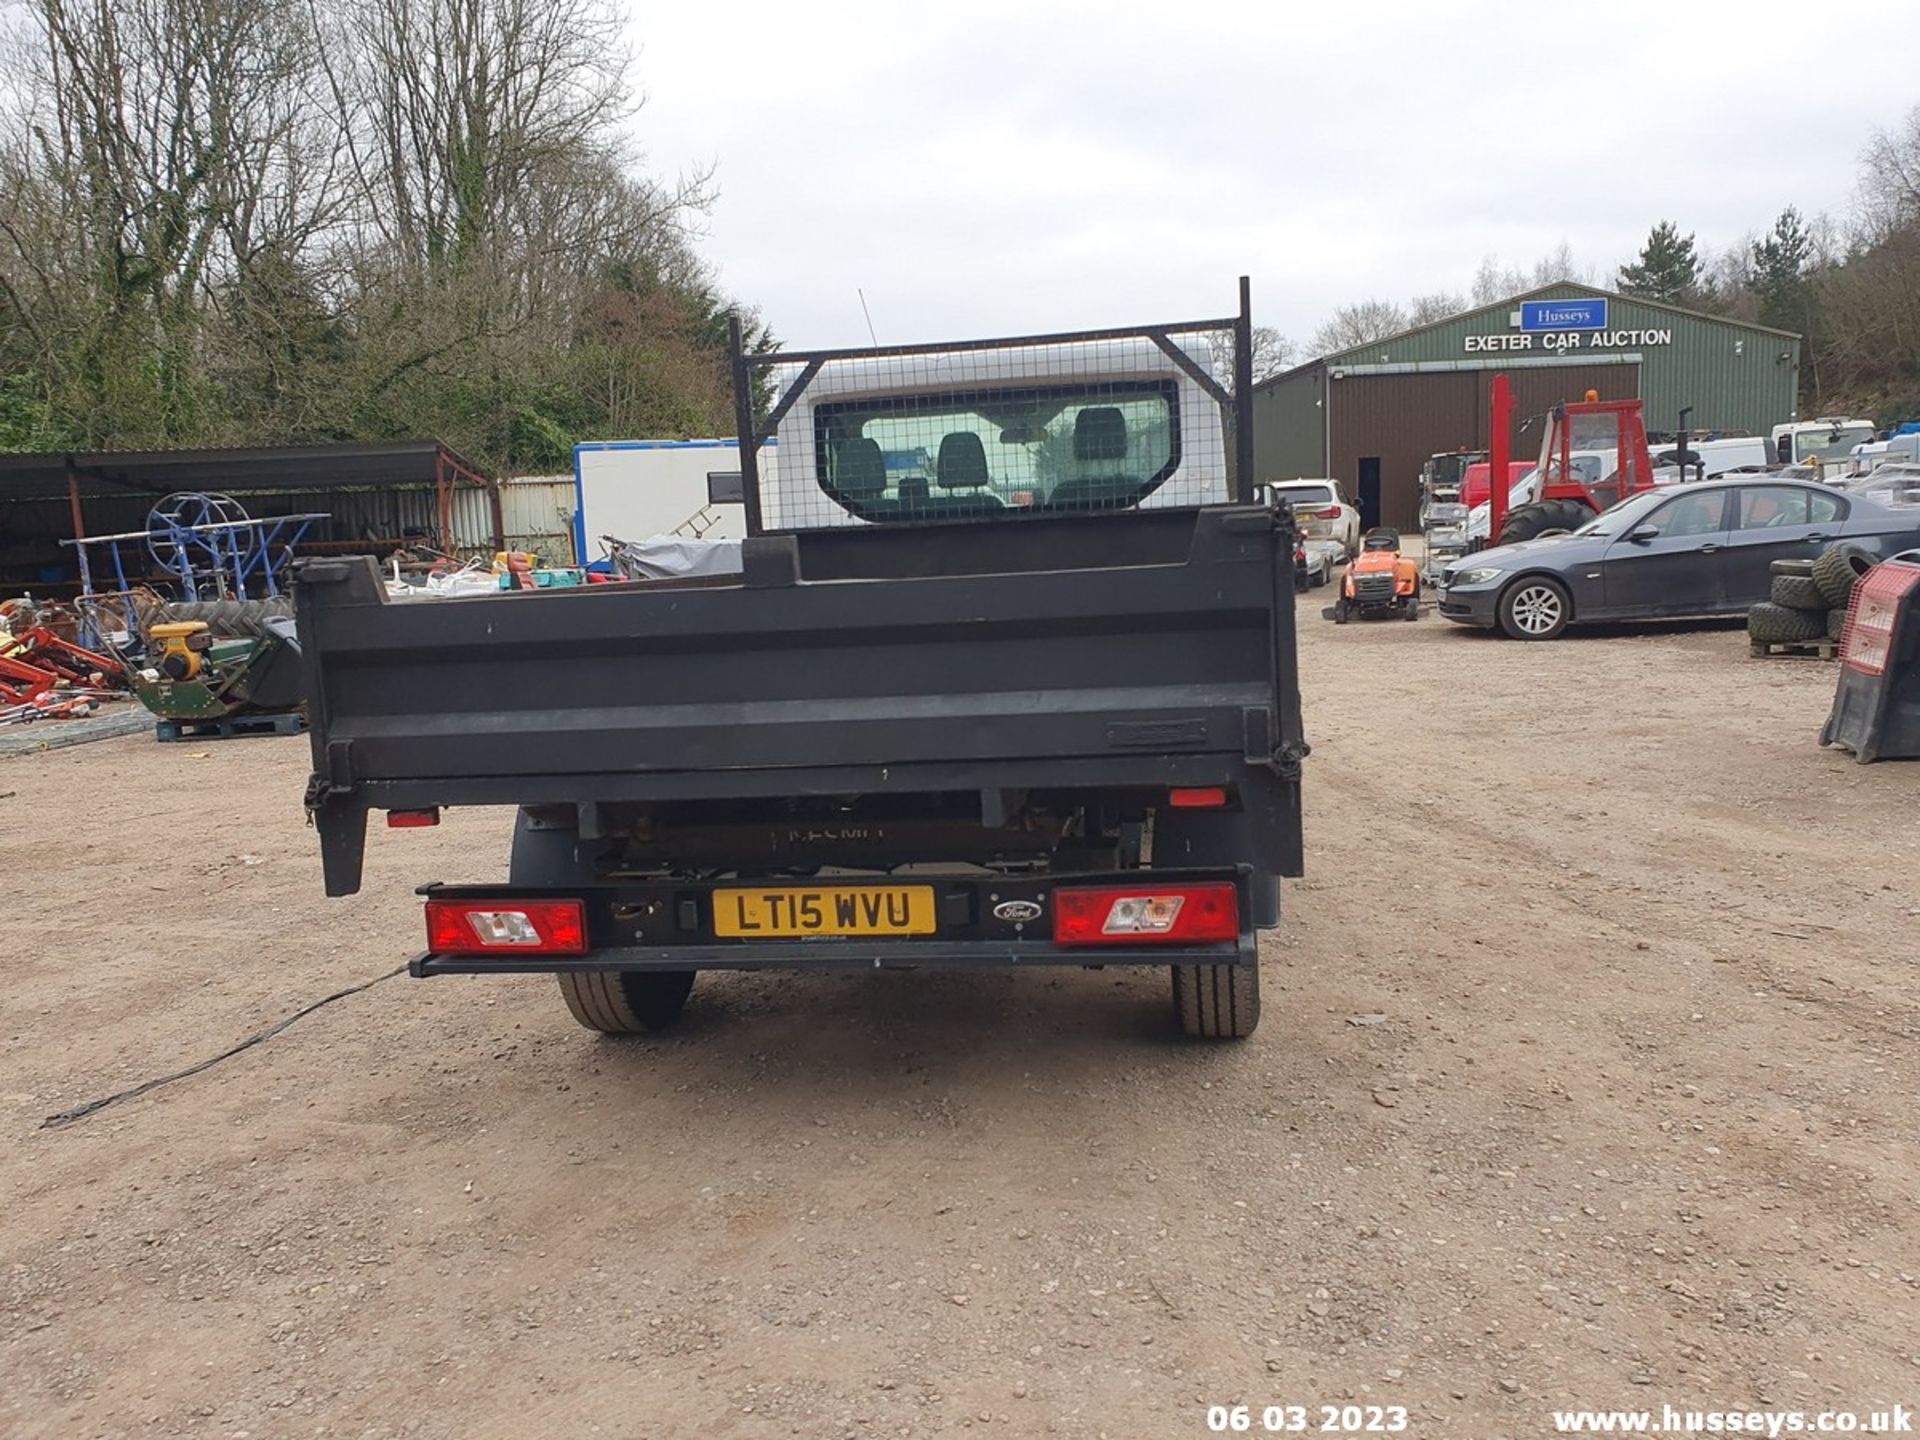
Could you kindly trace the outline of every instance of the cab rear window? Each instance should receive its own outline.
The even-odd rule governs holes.
[[[1178,399],[1173,380],[886,396],[818,406],[815,411],[816,472],[822,489],[851,513],[873,522],[984,516],[1008,512],[1124,509],[1133,506],[1164,483],[1179,465]]]

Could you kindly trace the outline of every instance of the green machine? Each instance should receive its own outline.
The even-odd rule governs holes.
[[[140,701],[159,718],[155,732],[160,740],[205,739],[251,734],[292,733],[305,728],[301,654],[292,619],[271,603],[228,602],[170,606],[166,618],[148,625],[149,663],[132,672],[132,686]]]

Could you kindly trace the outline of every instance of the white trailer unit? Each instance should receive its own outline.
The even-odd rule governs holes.
[[[706,539],[739,539],[745,534],[744,509],[738,501],[713,503],[709,475],[740,471],[738,444],[734,439],[694,439],[588,442],[575,445],[575,545],[581,564],[589,563],[603,555],[602,536],[611,535],[630,542],[677,534]]]

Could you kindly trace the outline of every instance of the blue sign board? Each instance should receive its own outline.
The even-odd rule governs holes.
[[[1601,299],[1530,301],[1521,303],[1521,328],[1525,332],[1603,330],[1608,324],[1608,301]]]

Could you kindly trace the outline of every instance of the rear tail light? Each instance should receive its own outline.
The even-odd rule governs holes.
[[[1878,676],[1886,672],[1894,628],[1903,598],[1920,583],[1920,567],[1901,564],[1880,564],[1855,585],[1842,638],[1841,654],[1844,664],[1858,672]]]
[[[1224,787],[1203,787],[1199,788],[1175,788],[1168,793],[1171,808],[1195,808],[1208,809],[1225,808],[1228,802],[1228,793]]]
[[[496,900],[429,900],[425,907],[429,951],[442,955],[468,955],[497,953],[579,955],[588,949],[583,904],[576,900],[524,901]]]
[[[1054,941],[1063,946],[1143,945],[1235,940],[1239,934],[1236,890],[1230,882],[1180,886],[1065,889],[1054,891]]]
[[[391,810],[387,812],[387,825],[391,828],[416,828],[437,826],[440,820],[440,812],[438,807],[430,807],[425,809],[405,810]]]

